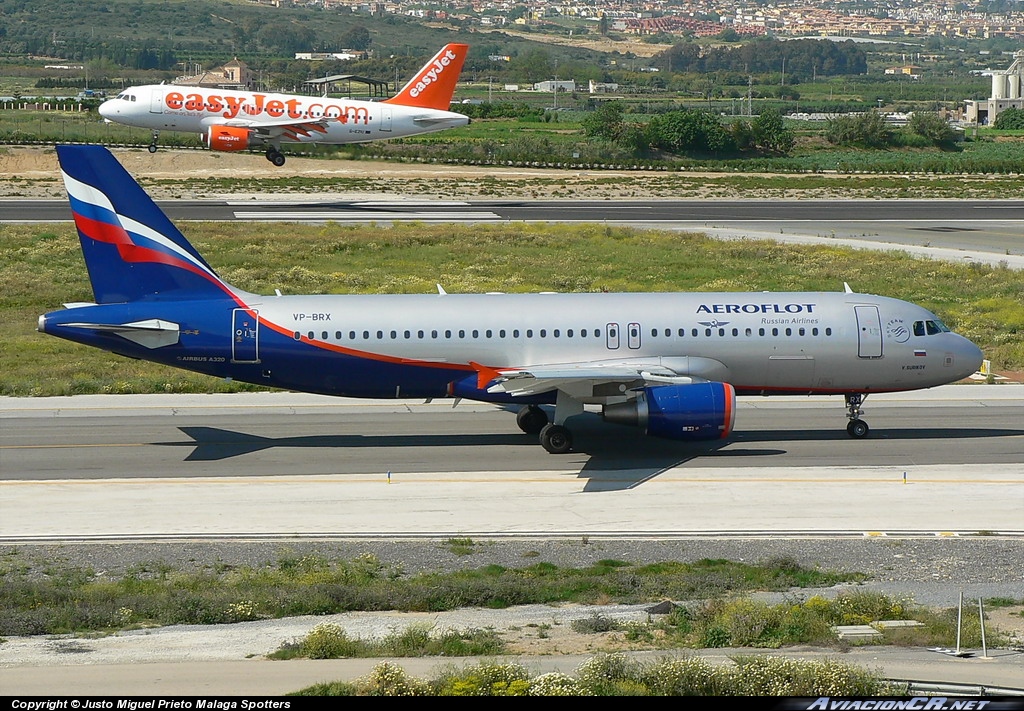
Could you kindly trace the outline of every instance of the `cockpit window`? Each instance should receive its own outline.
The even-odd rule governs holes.
[[[943,323],[937,320],[915,321],[913,327],[913,332],[915,336],[935,335],[939,333],[950,332],[950,329]]]

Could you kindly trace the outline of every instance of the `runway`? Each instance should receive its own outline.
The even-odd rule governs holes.
[[[308,395],[263,393],[227,396],[100,396],[42,399],[0,399],[0,452],[4,474],[0,486],[0,541],[159,537],[374,536],[470,536],[877,535],[954,535],[984,532],[1024,533],[1024,385],[956,385],[913,393],[870,397],[865,405],[873,433],[866,441],[848,438],[841,398],[741,398],[735,435],[723,443],[692,444],[652,439],[633,429],[603,423],[590,413],[574,423],[578,452],[552,456],[516,428],[512,414],[492,405],[334,399]]]
[[[1024,200],[636,200],[593,201],[523,200],[336,200],[321,197],[290,199],[279,196],[262,196],[258,199],[165,200],[157,202],[173,221],[325,222],[390,224],[394,222],[461,223],[528,222],[595,223],[705,232],[719,236],[742,236],[794,242],[814,242],[877,249],[901,249],[929,257],[994,264],[1005,263],[1012,268],[1024,268],[1024,238],[1019,227],[1024,221]],[[0,200],[0,223],[31,223],[71,221],[67,200]]]

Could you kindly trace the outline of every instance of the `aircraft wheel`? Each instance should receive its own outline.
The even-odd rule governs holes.
[[[548,424],[544,426],[539,435],[541,444],[545,450],[552,454],[563,454],[569,452],[572,447],[572,437],[570,431],[564,426],[552,424]]]
[[[851,437],[860,439],[866,437],[869,431],[867,423],[859,419],[855,419],[848,422],[847,431]]]
[[[284,154],[278,152],[271,157],[271,161],[275,166],[280,167],[284,165],[286,161]]]
[[[148,150],[151,154],[157,152],[157,144],[153,143],[148,145]]]
[[[538,435],[544,427],[548,423],[548,416],[543,410],[536,406],[531,406],[522,407],[517,414],[517,424],[524,433]]]

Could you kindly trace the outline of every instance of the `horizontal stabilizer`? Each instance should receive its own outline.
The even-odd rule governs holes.
[[[111,332],[147,348],[153,349],[178,343],[179,339],[179,325],[174,323],[158,319],[150,319],[142,321],[123,324],[75,323],[63,324],[69,328],[79,328],[97,331]]]
[[[441,124],[450,123],[454,126],[460,126],[466,124],[466,117],[459,115],[451,116],[422,116],[413,118],[413,123],[420,126],[425,125],[432,126]]]

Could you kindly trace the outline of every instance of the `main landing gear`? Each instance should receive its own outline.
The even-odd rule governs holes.
[[[861,405],[867,396],[857,393],[850,393],[845,395],[845,400],[848,412],[847,415],[850,421],[847,426],[847,431],[850,436],[858,439],[866,437],[869,431],[869,428],[866,422],[859,418],[865,413],[861,408]]]
[[[159,130],[153,130],[152,133],[151,142],[148,146],[148,151],[152,154],[157,152],[157,142],[159,135]]]
[[[538,435],[540,443],[545,450],[552,454],[563,454],[571,451],[573,442],[572,433],[564,424],[565,420],[569,417],[583,412],[583,404],[559,391],[556,401],[554,422],[550,422],[547,413],[539,407],[535,405],[525,406],[517,413],[517,424],[524,433]]]
[[[523,432],[533,435],[538,435],[540,443],[549,453],[560,454],[570,451],[572,444],[572,437],[570,432],[566,427],[549,422],[547,413],[535,404],[521,408],[517,415],[517,424]]]
[[[266,151],[266,159],[279,168],[284,165],[286,160],[285,155],[273,146],[271,146]]]

